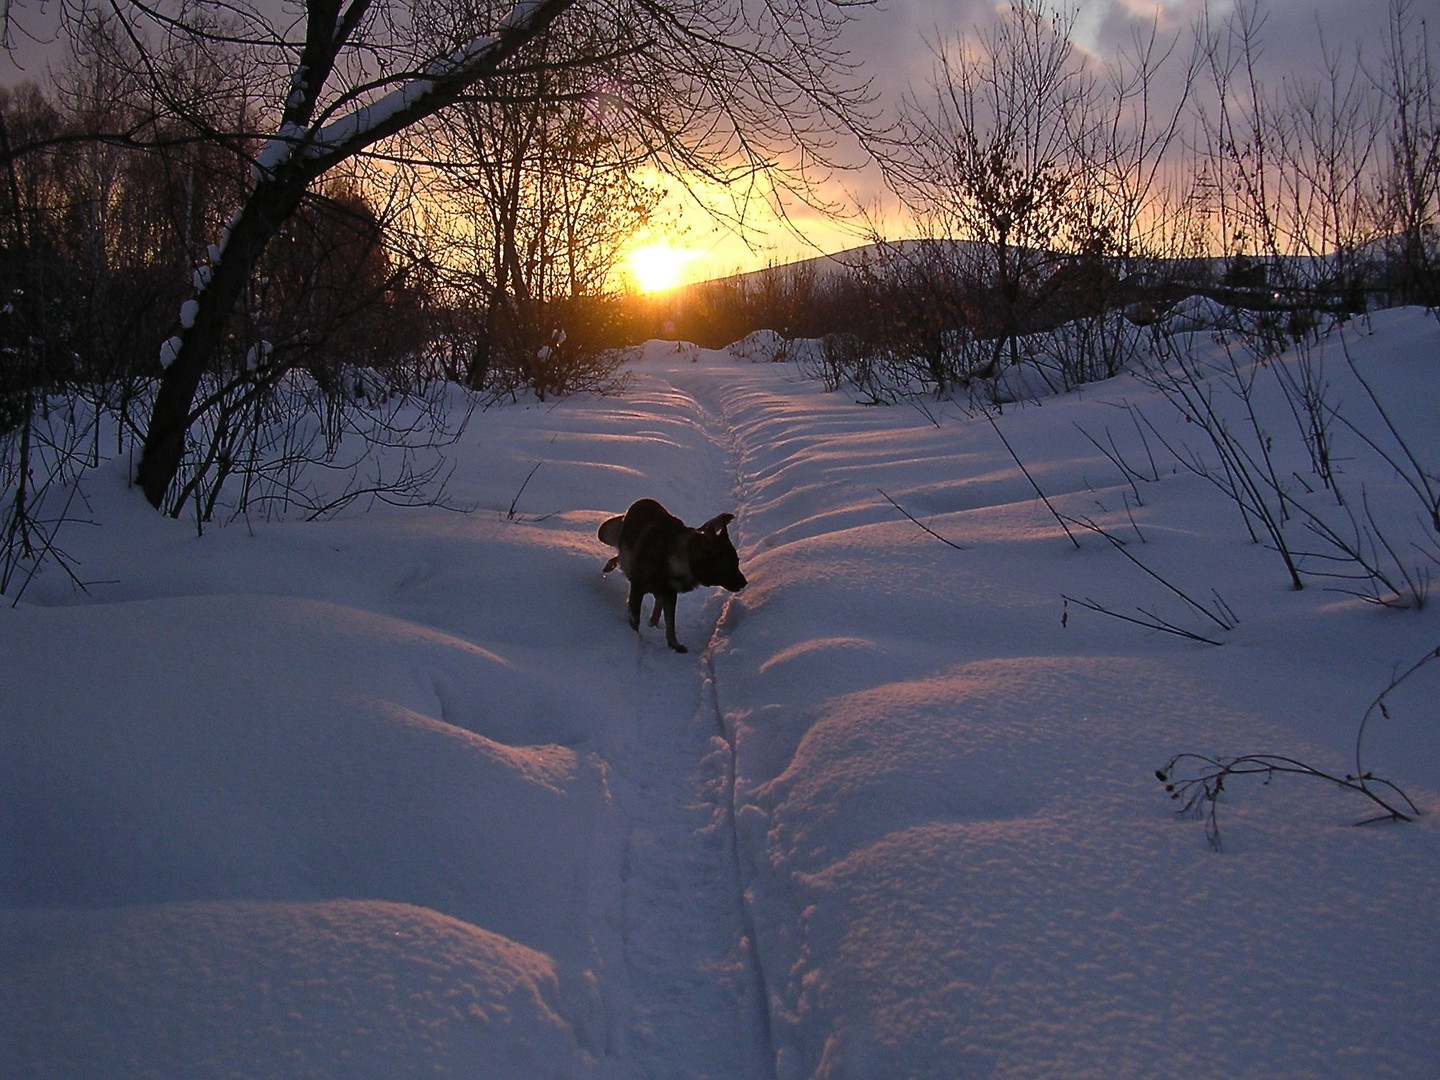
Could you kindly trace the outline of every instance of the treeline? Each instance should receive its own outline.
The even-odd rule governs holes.
[[[366,6],[307,0],[301,37],[290,39],[245,5],[186,4],[171,17],[148,5],[66,8],[69,55],[49,84],[0,89],[0,476],[7,508],[5,550],[30,552],[45,534],[39,491],[99,458],[102,418],[156,506],[207,521],[222,503],[237,512],[294,500],[317,514],[333,506],[299,481],[304,462],[329,460],[346,431],[416,447],[441,421],[440,397],[456,383],[489,397],[608,387],[622,346],[662,334],[720,347],[759,329],[823,342],[825,377],[873,385],[877,368],[942,395],[1019,364],[1035,331],[1067,326],[1061,385],[1112,375],[1125,360],[1116,317],[1140,321],[1193,291],[1264,311],[1277,342],[1313,327],[1313,311],[1352,312],[1380,303],[1440,304],[1440,62],[1412,0],[1394,0],[1378,54],[1317,47],[1317,67],[1266,89],[1256,67],[1267,35],[1262,9],[1251,5],[1167,39],[1156,29],[1101,65],[1075,45],[1075,17],[1036,0],[1018,0],[987,25],[933,42],[933,75],[898,103],[867,100],[836,47],[842,9],[798,7],[759,54],[732,0],[686,0],[683,21],[645,6],[549,0],[524,8],[513,27],[499,5],[387,4],[407,20],[366,21]],[[879,226],[864,256],[802,263],[646,298],[616,293],[617,267],[634,235],[662,231],[663,184],[653,166],[743,184],[762,174],[803,193],[807,176],[774,165],[787,156],[824,166],[837,140],[863,144],[880,164],[914,239],[887,243]],[[399,485],[419,491],[423,468]]]
[[[197,275],[204,275],[208,248],[224,236],[214,221],[239,198],[245,175],[242,161],[226,149],[178,132],[169,135],[155,117],[141,116],[118,92],[104,118],[64,110],[32,85],[11,92],[0,87],[0,131],[10,143],[47,146],[46,151],[8,159],[0,225],[4,254],[0,285],[7,300],[0,324],[0,400],[13,410],[20,395],[66,387],[112,388],[121,409],[158,370],[162,343],[172,334]],[[289,351],[288,365],[309,371],[321,383],[332,384],[347,365],[383,368],[406,359],[433,329],[426,319],[424,286],[413,268],[392,256],[387,225],[358,183],[336,178],[318,186],[256,270],[230,342],[231,361],[240,366],[278,348]],[[152,149],[136,151],[120,136],[101,142],[82,135],[97,126],[132,137],[148,128]]]
[[[387,373],[401,386],[437,374],[498,394],[529,385],[541,393],[572,390],[584,377],[535,363],[536,352],[566,326],[571,354],[587,353],[617,337],[605,285],[621,246],[658,198],[582,130],[577,109],[527,99],[523,107],[471,103],[428,131],[432,162],[399,170],[368,164],[331,174],[314,183],[253,268],[225,336],[223,363],[238,371],[262,366],[307,372],[329,388],[348,367]],[[48,91],[33,83],[0,90],[0,251],[0,288],[7,300],[0,323],[0,402],[14,413],[17,394],[72,385],[114,385],[124,400],[135,382],[154,378],[178,317],[226,245],[227,219],[243,201],[264,146],[262,115],[234,55],[196,48],[181,56],[162,87],[112,19],[88,20],[64,73]]]
[[[1116,312],[1142,324],[1185,296],[1197,294],[1257,315],[1248,324],[1274,348],[1319,325],[1318,315],[1350,315],[1373,306],[1440,304],[1440,66],[1419,11],[1396,0],[1378,56],[1320,48],[1312,77],[1297,71],[1267,92],[1256,66],[1267,34],[1262,8],[1243,5],[1224,23],[1200,22],[1190,40],[1142,37],[1100,72],[1074,44],[1074,18],[1025,2],[977,34],[936,42],[932,80],[901,103],[897,125],[876,145],[891,188],[910,212],[915,241],[887,242],[879,233],[864,252],[693,286],[670,300],[665,317],[679,335],[716,346],[766,327],[786,336],[824,338],[828,357],[863,374],[881,363],[941,394],[1020,362],[1029,336],[1065,325],[1072,353],[1057,362],[1063,386],[1113,375],[1124,358],[1112,325]]]
[[[899,123],[873,145],[922,242],[875,243],[862,259],[809,262],[695,286],[658,298],[620,296],[613,287],[626,241],[655,214],[662,191],[634,177],[644,157],[622,148],[593,123],[593,88],[561,69],[517,78],[511,93],[459,104],[415,136],[425,151],[383,169],[368,161],[315,182],[252,273],[225,338],[228,364],[243,371],[260,356],[334,386],[347,366],[392,372],[398,386],[437,374],[495,394],[531,388],[542,396],[605,383],[611,349],[663,333],[719,347],[764,327],[787,337],[844,336],[854,350],[902,350],[931,358],[938,387],[1013,359],[1020,336],[1069,319],[1163,303],[1188,289],[1293,307],[1440,302],[1436,228],[1440,173],[1440,118],[1434,58],[1419,15],[1397,0],[1384,57],[1326,54],[1326,77],[1262,93],[1253,66],[1265,33],[1259,9],[1244,7],[1225,25],[1198,27],[1188,55],[1151,37],[1097,74],[1073,44],[1073,19],[1026,0],[977,35],[936,42],[933,79],[899,106]],[[18,394],[63,384],[112,384],[123,403],[155,372],[163,345],[251,181],[263,145],[265,84],[247,77],[240,56],[214,43],[167,53],[168,66],[147,65],[113,19],[89,16],[54,87],[0,88],[0,242],[3,246],[0,407],[14,421]],[[946,359],[943,343],[963,337],[995,343],[986,361]]]

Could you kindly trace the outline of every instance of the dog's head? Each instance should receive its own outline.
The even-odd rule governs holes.
[[[728,523],[734,519],[734,514],[723,513],[710,520],[696,530],[696,537],[691,549],[691,568],[697,581],[706,586],[719,586],[733,592],[743,589],[748,582],[739,568],[738,555],[728,534]]]

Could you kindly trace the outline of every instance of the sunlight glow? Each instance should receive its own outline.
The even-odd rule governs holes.
[[[685,249],[677,248],[666,242],[649,243],[631,251],[627,258],[629,270],[641,292],[656,292],[668,290],[680,284],[683,271],[687,264],[698,257],[698,253]]]

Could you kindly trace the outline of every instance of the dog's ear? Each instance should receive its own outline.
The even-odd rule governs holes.
[[[713,518],[702,526],[700,531],[712,536],[724,530],[730,521],[734,520],[734,515],[731,513],[723,513]]]

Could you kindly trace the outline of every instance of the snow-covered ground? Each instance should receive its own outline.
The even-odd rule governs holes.
[[[1234,781],[1221,802],[1222,853],[1211,851],[1201,823],[1177,817],[1154,773],[1173,753],[1282,753],[1346,773],[1360,716],[1397,671],[1440,644],[1439,596],[1421,611],[1387,611],[1321,585],[1293,592],[1276,554],[1249,540],[1236,505],[1142,437],[1124,404],[1137,406],[1175,446],[1205,447],[1196,426],[1130,375],[1003,412],[997,426],[1059,512],[1105,526],[1145,566],[1197,598],[1220,594],[1240,622],[1219,632],[1093,531],[1071,544],[989,422],[952,406],[864,408],[781,365],[655,342],[633,361],[625,395],[496,408],[474,417],[457,447],[449,497],[474,511],[380,508],[330,521],[195,529],[149,512],[116,461],[89,478],[94,526],[71,524],[62,538],[90,592],[51,572],[0,613],[0,1069],[3,1077],[391,1076],[673,1078],[1433,1076],[1440,1057],[1440,663],[1421,670],[1369,724],[1364,761],[1427,811],[1417,822],[1356,828],[1366,801],[1317,780]],[[657,629],[631,633],[595,527],[645,495],[695,524],[728,509],[749,588],[681,597],[677,656]],[[1440,324],[1405,310],[1348,332],[1358,362],[1432,478],[1440,464]],[[1385,512],[1409,565],[1427,566],[1418,500],[1350,429],[1335,425],[1341,483]],[[1256,399],[1282,467],[1303,491],[1296,425],[1263,372]],[[1345,416],[1386,446],[1384,427],[1331,345],[1324,373]],[[1224,641],[1220,648],[1140,628],[1063,601],[1066,595],[1134,615],[1138,606]],[[1153,478],[1133,487],[1087,434]]]

